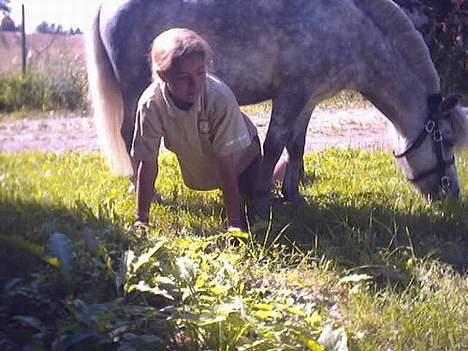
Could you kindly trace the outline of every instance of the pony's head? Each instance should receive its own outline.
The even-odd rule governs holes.
[[[371,61],[375,68],[359,90],[392,121],[398,136],[398,142],[395,154],[398,164],[405,175],[423,195],[430,199],[438,199],[443,196],[459,197],[460,189],[455,163],[454,146],[463,144],[467,140],[468,122],[459,104],[460,98],[454,95],[444,98],[440,95],[440,78],[431,58],[429,50],[421,35],[408,17],[393,1],[381,0],[363,0],[356,2],[371,19],[373,24],[379,29],[374,33],[381,33],[382,37],[377,43],[376,37],[368,41],[374,51],[373,58],[379,60]]]
[[[445,197],[458,198],[460,190],[455,161],[454,146],[466,145],[468,138],[468,120],[462,108],[458,106],[461,96],[453,95],[443,98],[439,95],[431,95],[428,99],[428,116],[417,137],[413,140],[406,140],[400,137],[399,140],[398,151],[394,152],[397,162],[403,173],[428,200],[436,200]]]

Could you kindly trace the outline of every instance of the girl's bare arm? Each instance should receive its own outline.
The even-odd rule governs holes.
[[[240,206],[240,199],[238,181],[234,158],[230,155],[228,156],[220,157],[218,158],[223,186],[222,188],[224,205],[228,220],[228,226],[243,229],[242,226]]]
[[[145,223],[149,223],[149,213],[150,207],[154,194],[154,187],[155,181],[157,177],[158,171],[158,166],[156,161],[140,161],[138,168],[137,175],[137,187],[136,191],[137,213],[137,220]]]

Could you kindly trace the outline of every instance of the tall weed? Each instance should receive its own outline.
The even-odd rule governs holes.
[[[36,110],[45,111],[62,110],[86,112],[88,108],[87,103],[87,86],[86,69],[82,61],[77,58],[73,58],[64,54],[56,58],[49,58],[42,60],[33,61],[28,68],[28,72],[24,75],[18,73],[10,76],[0,77],[0,112],[6,112],[8,113],[21,110]]]

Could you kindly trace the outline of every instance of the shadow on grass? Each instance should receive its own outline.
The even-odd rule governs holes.
[[[123,230],[113,223],[105,215],[98,219],[86,204],[77,203],[71,208],[50,204],[29,201],[0,199],[0,236],[26,242],[31,246],[22,248],[5,240],[1,240],[0,251],[0,284],[14,277],[19,278],[28,277],[31,273],[41,270],[50,269],[49,265],[40,258],[47,255],[47,242],[53,233],[62,233],[75,243],[75,249],[80,251],[79,254],[92,255],[98,256],[101,244],[105,243],[106,250],[110,252],[116,250],[120,252],[129,245]]]
[[[283,242],[294,243],[307,252],[313,251],[315,257],[326,256],[345,268],[358,271],[360,266],[364,272],[377,268],[389,267],[407,262],[411,257],[435,259],[448,263],[458,270],[463,271],[468,269],[468,222],[466,216],[467,204],[463,203],[452,205],[434,204],[440,207],[440,213],[437,217],[429,214],[410,214],[400,213],[382,206],[369,206],[360,208],[348,207],[332,204],[325,208],[312,203],[300,205],[284,204],[275,207],[273,211],[274,225],[277,234],[283,227]],[[452,211],[455,206],[457,211]]]
[[[404,263],[411,258],[426,258],[445,262],[462,271],[468,269],[468,218],[466,214],[468,210],[468,204],[462,201],[455,204],[434,204],[438,209],[438,215],[434,216],[429,213],[410,214],[399,212],[381,205],[370,205],[358,208],[329,203],[327,207],[317,205],[312,202],[300,205],[288,204],[274,205],[272,227],[269,237],[272,241],[280,232],[282,237],[281,242],[299,247],[305,252],[312,252],[315,257],[326,257],[332,259],[343,268],[357,270],[361,267],[368,267],[367,272],[374,267],[387,267]],[[180,211],[188,213],[198,220],[193,223],[191,228],[195,234],[210,234],[203,225],[203,218],[214,215],[220,217],[224,209],[220,203],[205,203],[197,200],[186,204],[169,200],[163,205],[170,211]],[[252,230],[260,244],[264,239],[267,223],[262,226],[253,224]],[[174,216],[179,219],[187,216]]]
[[[98,313],[92,309],[94,305],[116,300],[119,296],[115,285],[118,259],[128,245],[128,241],[122,229],[112,224],[108,217],[96,218],[85,204],[75,204],[71,209],[55,205],[26,201],[0,199],[0,302],[0,341],[1,349],[6,351],[32,349],[30,345],[36,345],[38,349],[51,349],[53,341],[64,342],[67,334],[72,339],[84,324],[78,323],[86,318],[97,318]],[[62,233],[73,242],[72,255],[62,250],[62,254],[72,258],[70,278],[66,276],[63,269],[67,265],[61,260],[58,266],[46,262],[48,257],[47,246],[49,238],[55,233]],[[89,327],[92,333],[86,330],[81,334],[98,335],[97,331]],[[88,308],[91,313],[85,313],[79,308]],[[86,347],[80,348],[73,347],[68,349],[96,349]],[[90,340],[83,338],[83,343]]]

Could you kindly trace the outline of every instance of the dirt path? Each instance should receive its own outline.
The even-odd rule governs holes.
[[[0,152],[13,153],[37,150],[35,151],[61,153],[66,151],[89,152],[97,152],[98,144],[92,119],[84,117],[75,118],[53,118],[37,120],[29,119],[14,121],[6,121],[0,122]],[[308,130],[306,142],[306,151],[323,150],[330,147],[343,148],[359,148],[368,150],[389,149],[389,143],[386,136],[386,131],[390,124],[375,108],[354,108],[352,109],[317,109],[312,117]],[[258,127],[261,138],[265,136],[269,118],[266,114],[252,117]]]

